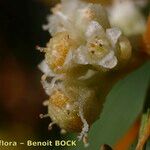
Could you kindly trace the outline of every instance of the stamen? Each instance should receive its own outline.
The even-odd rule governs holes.
[[[45,114],[44,116],[44,114],[40,114],[39,116],[41,119],[49,117],[49,114]]]
[[[38,50],[41,52],[45,52],[45,48],[43,47],[41,47],[37,45],[36,48]]]
[[[51,122],[48,127],[48,130],[52,130],[53,125],[55,125],[55,122]]]
[[[48,106],[49,105],[49,101],[47,100],[43,102],[44,107],[45,106]]]
[[[62,134],[66,134],[68,132],[64,129],[61,129],[60,133]]]

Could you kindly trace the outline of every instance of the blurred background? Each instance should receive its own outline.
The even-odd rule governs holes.
[[[39,114],[44,113],[42,114],[47,114],[47,108],[42,105],[42,102],[48,98],[45,93],[40,82],[42,74],[38,69],[37,66],[42,60],[45,56],[35,49],[36,45],[43,47],[50,38],[50,36],[48,32],[43,31],[42,25],[46,23],[46,17],[50,12],[50,7],[54,6],[58,1],[56,0],[0,0],[0,139],[3,140],[11,141],[15,140],[19,142],[25,142],[29,139],[43,141],[48,139],[51,140],[66,138],[60,136],[60,129],[55,125],[52,131],[48,131],[48,125],[51,121],[50,118],[42,119],[39,118]],[[15,149],[24,150],[29,148],[25,146],[19,146]],[[50,149],[49,147],[45,148],[39,147],[33,149]],[[107,4],[109,1],[101,0],[103,4]],[[9,149],[4,147],[0,147],[0,150]],[[95,2],[99,2],[99,0],[95,0]],[[148,14],[147,11],[144,13]],[[11,150],[14,148],[10,147]]]
[[[49,8],[55,4],[51,0],[48,4],[46,1],[38,0],[0,0],[0,139],[3,140],[11,141],[15,140],[19,142],[24,142],[29,139],[40,140],[40,141],[49,139],[50,140],[60,139],[59,130],[56,125],[52,131],[48,131],[48,125],[50,122],[50,118],[42,119],[38,118],[40,113],[47,113],[47,108],[42,106],[42,102],[48,98],[45,93],[41,85],[40,80],[42,73],[38,70],[37,66],[43,58],[43,54],[35,49],[36,45],[45,46],[45,43],[49,40],[50,36],[48,32],[44,32],[42,29],[42,25],[46,22],[46,16],[50,13]],[[27,147],[21,146],[14,149],[27,149]],[[12,147],[9,149],[13,149]]]

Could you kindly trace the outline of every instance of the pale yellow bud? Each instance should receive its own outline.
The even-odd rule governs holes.
[[[129,41],[126,37],[122,36],[119,38],[119,58],[121,61],[125,61],[129,59],[130,58],[132,53],[132,49],[131,45]]]
[[[62,72],[62,69],[67,55],[69,51],[70,50],[74,47],[74,43],[73,40],[72,40],[67,32],[62,32],[58,33],[52,38],[50,40],[47,44],[46,53],[45,55],[46,61],[49,67],[55,72]]]

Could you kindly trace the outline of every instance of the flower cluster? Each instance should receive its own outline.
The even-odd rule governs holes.
[[[80,132],[79,138],[86,141],[87,134],[92,123],[98,118],[103,98],[100,98],[98,88],[101,76],[107,72],[120,67],[130,59],[131,53],[131,46],[129,41],[122,33],[120,29],[111,27],[105,10],[100,4],[95,4],[83,2],[79,0],[62,0],[61,4],[56,5],[56,7],[52,9],[53,14],[48,17],[48,24],[43,26],[44,29],[49,31],[52,37],[45,48],[38,48],[45,53],[45,59],[39,66],[43,73],[42,81],[44,89],[49,96],[49,100],[44,103],[48,106],[48,116],[50,116],[53,122],[60,126],[64,130],[71,132]]]

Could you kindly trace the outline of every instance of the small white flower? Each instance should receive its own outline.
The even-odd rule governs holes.
[[[101,5],[97,4],[86,3],[78,0],[72,1],[66,0],[62,0],[62,3],[57,6],[54,11],[53,9],[54,14],[50,16],[48,20],[48,25],[44,28],[49,30],[53,37],[51,41],[58,38],[58,44],[56,39],[54,45],[48,43],[49,55],[47,51],[46,56],[51,59],[46,61],[50,64],[55,64],[51,61],[56,61],[57,57],[62,58],[64,62],[60,60],[62,63],[61,70],[67,70],[77,65],[90,65],[99,69],[103,68],[108,70],[114,68],[118,64],[121,57],[119,58],[119,52],[122,52],[121,47],[119,43],[119,39],[123,36],[121,30],[117,28],[111,28],[106,13],[104,9]],[[69,50],[65,43],[64,44],[60,41],[64,41],[57,35],[63,35],[67,34],[73,40],[74,48]],[[64,50],[67,52],[65,55],[61,56],[60,51]],[[61,44],[64,45],[64,48],[61,50],[60,45],[58,50],[57,45]],[[132,50],[129,46],[125,48],[128,49],[129,48],[128,52]],[[55,53],[55,59],[51,55]],[[122,46],[124,42],[122,39],[122,45]],[[66,40],[63,42],[68,42]],[[67,51],[64,49],[68,49]],[[69,42],[69,37],[68,40]]]
[[[89,64],[95,66],[97,69],[99,66],[106,69],[110,69],[114,68],[117,64],[118,62],[116,54],[118,49],[118,41],[122,34],[120,30],[117,28],[109,28],[105,31],[99,23],[95,21],[91,21],[91,22],[87,28],[85,33],[86,39],[86,45],[83,46],[83,45],[78,48],[75,52],[75,58],[77,62],[77,63],[81,64],[85,64],[85,65]]]

